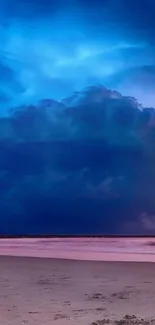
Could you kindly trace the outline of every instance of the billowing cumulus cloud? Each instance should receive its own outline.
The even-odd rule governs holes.
[[[0,189],[1,193],[0,204],[3,215],[1,219],[2,232],[21,233],[21,232],[66,233],[125,233],[127,228],[129,233],[134,233],[133,224],[138,233],[150,233],[149,225],[153,224],[155,207],[154,201],[155,181],[155,173],[154,164],[155,160],[153,148],[155,143],[154,127],[155,123],[155,110],[144,108],[133,97],[124,97],[119,93],[108,89],[102,86],[92,86],[64,100],[63,103],[52,100],[43,100],[36,105],[26,106],[12,111],[9,117],[0,119],[1,126],[0,141],[1,156],[0,161]]]

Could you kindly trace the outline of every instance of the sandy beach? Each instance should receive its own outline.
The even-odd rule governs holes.
[[[135,246],[136,240],[126,239],[126,243],[121,239],[111,243],[106,240],[100,239],[79,239],[75,240],[71,239],[27,239],[19,239],[0,240],[0,251],[1,255],[7,255],[0,257],[0,324],[6,325],[33,324],[62,325],[92,325],[113,324],[117,325],[128,324],[155,324],[155,263],[142,262],[142,256],[152,256],[152,262],[154,259],[154,240],[150,239],[138,239]],[[141,256],[141,263],[135,262],[123,262],[123,256],[127,255],[131,261],[133,252],[136,256]],[[122,261],[105,261],[104,251],[112,258],[114,256],[120,259],[120,254],[122,254]],[[54,255],[57,249],[59,257],[61,249],[66,258],[50,258]],[[94,261],[94,251],[100,251],[98,259],[102,257],[103,260]],[[35,248],[38,253],[36,257],[21,257],[23,249],[23,255],[35,255]],[[46,246],[50,247],[49,251],[51,256],[46,257],[48,250]],[[84,260],[84,254],[89,253],[87,260]],[[78,255],[74,259],[74,251],[78,251]],[[144,248],[144,241],[146,241],[146,252]],[[80,252],[84,252],[80,260]],[[53,242],[53,253],[51,248]],[[92,252],[92,262],[91,259],[91,250]]]
[[[155,238],[110,238],[86,238],[20,238],[0,239],[0,256],[12,256],[31,257],[48,258],[63,259],[99,261],[106,261],[147,262],[155,262]]]

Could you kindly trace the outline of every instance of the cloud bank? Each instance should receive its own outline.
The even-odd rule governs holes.
[[[155,166],[154,146],[155,142],[155,110],[144,108],[133,97],[125,97],[116,91],[112,91],[102,86],[91,86],[59,102],[49,99],[43,100],[37,105],[22,107],[13,111],[9,117],[0,119],[1,128],[0,137],[0,185],[1,233],[19,233],[86,234],[120,234],[124,233],[133,234],[151,233],[150,225],[154,223],[155,206],[154,202]]]

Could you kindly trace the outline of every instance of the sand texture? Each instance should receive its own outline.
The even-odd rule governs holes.
[[[129,263],[107,262],[72,261],[48,259],[11,257],[0,257],[0,324],[5,325],[10,324],[15,325],[28,324],[32,325],[37,324],[54,325],[75,325],[79,324],[84,325],[105,324],[106,322],[112,324],[122,320],[125,317],[133,317],[133,324],[139,319],[143,318],[155,324],[155,263]],[[127,319],[127,324],[132,324],[132,318],[129,323]],[[140,324],[144,324],[143,320]]]
[[[94,255],[94,251],[99,250],[99,241],[86,243],[82,242],[75,243],[59,242],[54,241],[53,253],[56,254],[56,246],[58,254],[68,254],[68,259],[64,259],[0,256],[0,325],[20,325],[22,324],[39,325],[101,325],[106,324],[119,325],[155,324],[155,263],[89,261],[74,259],[74,251],[83,251],[82,260],[88,250],[90,260],[92,250],[92,260]],[[147,241],[148,245],[145,252],[143,245],[144,244],[141,240],[136,244],[130,241],[123,248],[124,242],[108,245],[103,248],[100,241],[102,250],[109,249],[109,254],[120,254],[126,255],[131,257],[133,252],[141,257],[149,254],[154,257],[154,245],[150,239]],[[48,250],[53,254],[51,249],[45,249],[46,245],[51,247],[52,244],[45,240],[44,245],[37,249],[37,244],[35,249],[30,249],[35,245],[33,241],[24,243],[25,240],[19,240],[16,248],[17,242],[11,243],[3,240],[0,244],[0,252],[11,255],[16,249],[16,254],[25,254],[27,244],[27,255],[33,252],[38,251],[37,255],[46,255]],[[123,245],[120,249],[118,253],[118,245]]]

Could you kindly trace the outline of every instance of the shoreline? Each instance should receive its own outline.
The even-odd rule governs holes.
[[[0,256],[8,256],[31,257],[45,258],[58,259],[81,260],[92,261],[103,261],[108,262],[112,261],[119,262],[148,262],[155,263],[155,238],[150,239],[150,238],[107,238],[56,238],[37,238],[1,239],[0,242]]]

